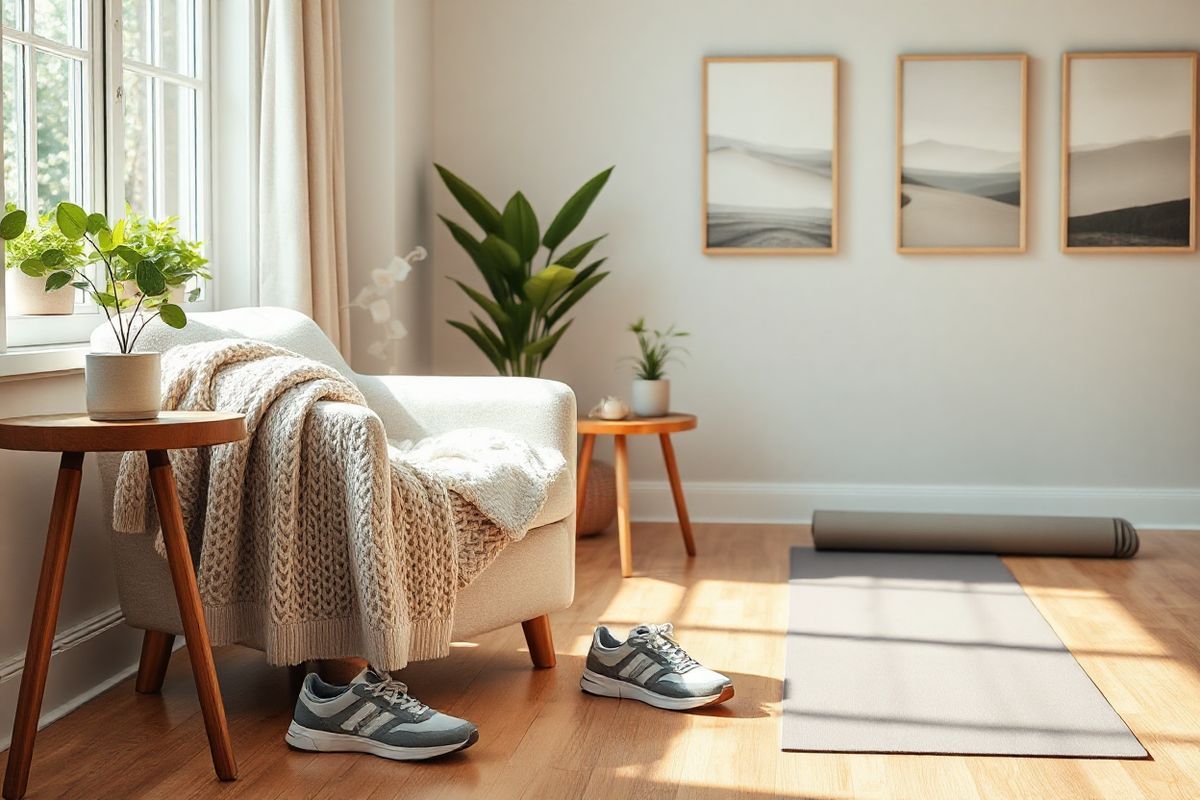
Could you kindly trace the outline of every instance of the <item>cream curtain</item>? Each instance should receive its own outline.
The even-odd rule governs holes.
[[[340,39],[338,0],[262,0],[264,9],[262,82],[260,115],[258,260],[260,304],[291,307],[311,316],[348,359],[350,346],[348,266],[346,233]]]

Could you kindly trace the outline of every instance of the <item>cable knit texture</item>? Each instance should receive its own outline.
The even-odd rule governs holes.
[[[409,662],[448,655],[456,593],[482,571],[509,542],[522,538],[545,503],[550,484],[567,468],[561,452],[533,447],[509,434],[486,429],[463,429],[416,442],[389,444],[381,420],[368,408],[358,388],[330,366],[263,342],[229,339],[177,346],[163,354],[163,409],[236,411],[245,414],[249,436],[239,443],[171,452],[182,512],[198,567],[198,582],[214,645],[241,642],[263,649],[272,664],[293,664],[308,659],[360,655],[381,669],[399,669]],[[121,458],[114,501],[114,530],[131,533],[159,530],[143,454],[127,453]],[[313,413],[317,402],[338,402],[338,413]]]

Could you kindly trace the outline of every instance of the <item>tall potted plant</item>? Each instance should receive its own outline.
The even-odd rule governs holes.
[[[12,315],[71,315],[75,310],[75,288],[66,285],[47,292],[45,285],[47,277],[58,268],[42,264],[37,257],[49,250],[60,250],[66,260],[82,263],[83,255],[82,243],[67,239],[59,230],[51,213],[44,214],[32,225],[27,224],[26,212],[19,210],[11,203],[6,206],[7,216],[3,217],[9,230],[0,230],[0,235],[20,231],[14,236],[5,236],[5,295],[7,312]]]
[[[18,266],[27,274],[45,274],[44,290],[50,292],[70,286],[85,291],[102,310],[114,332],[118,347],[117,353],[91,353],[86,356],[87,407],[90,418],[98,420],[129,420],[156,418],[161,408],[160,353],[133,351],[138,339],[148,323],[157,318],[176,329],[186,326],[187,318],[183,308],[167,299],[166,252],[152,254],[140,252],[128,243],[124,219],[111,226],[104,214],[88,213],[78,205],[60,202],[54,213],[54,222],[62,236],[73,245],[69,252],[57,246],[29,256]],[[23,210],[11,210],[0,221],[0,237],[7,242],[18,238],[24,232],[27,218]],[[91,253],[86,258],[72,247],[76,244],[90,247]],[[136,285],[136,297],[128,289]],[[87,267],[95,263],[95,274]]]
[[[629,326],[629,331],[635,334],[639,348],[639,356],[631,358],[635,363],[635,378],[632,383],[632,410],[640,417],[655,417],[668,415],[670,406],[670,383],[666,376],[666,367],[668,363],[681,361],[676,354],[688,352],[677,343],[678,339],[688,336],[687,332],[677,331],[673,324],[664,331],[649,330],[646,326],[642,318]]]
[[[486,283],[487,295],[456,279],[455,283],[482,310],[486,319],[472,313],[472,323],[448,320],[449,324],[464,333],[479,348],[501,375],[536,377],[573,320],[563,320],[568,311],[609,274],[599,271],[605,261],[604,257],[579,267],[604,236],[596,237],[558,253],[565,240],[576,230],[613,171],[611,166],[586,182],[564,205],[543,232],[528,200],[518,190],[500,211],[479,192],[444,167],[435,165],[448,190],[482,231],[481,239],[459,224],[439,215],[458,244],[466,251]],[[540,269],[534,265],[542,247],[547,251]]]

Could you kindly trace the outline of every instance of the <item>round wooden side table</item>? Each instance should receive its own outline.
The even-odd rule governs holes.
[[[594,418],[579,418],[577,429],[583,438],[577,475],[577,514],[585,496],[588,469],[597,435],[613,435],[618,507],[617,517],[622,576],[629,577],[633,574],[631,531],[629,513],[629,480],[626,436],[658,434],[663,454],[686,550],[689,557],[695,556],[695,546],[670,434],[696,429],[698,422],[694,414],[674,413],[663,417],[649,418],[634,417],[621,420],[606,420]]]
[[[49,522],[3,788],[3,798],[16,800],[25,794],[54,635],[62,594],[64,577],[79,495],[85,452],[145,451],[149,466],[150,479],[161,524],[166,552],[216,774],[222,780],[235,780],[237,770],[169,456],[167,450],[222,444],[244,439],[247,434],[243,415],[217,412],[163,411],[157,419],[121,422],[95,422],[83,414],[32,416],[0,419],[0,449],[62,453]]]

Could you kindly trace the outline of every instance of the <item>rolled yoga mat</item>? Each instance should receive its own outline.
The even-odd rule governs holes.
[[[816,550],[905,551],[959,553],[986,553],[1000,555],[1047,555],[1077,557],[1130,558],[1138,551],[1139,543],[1137,531],[1127,520],[1113,518],[827,511],[814,511],[812,525],[812,535]]]

